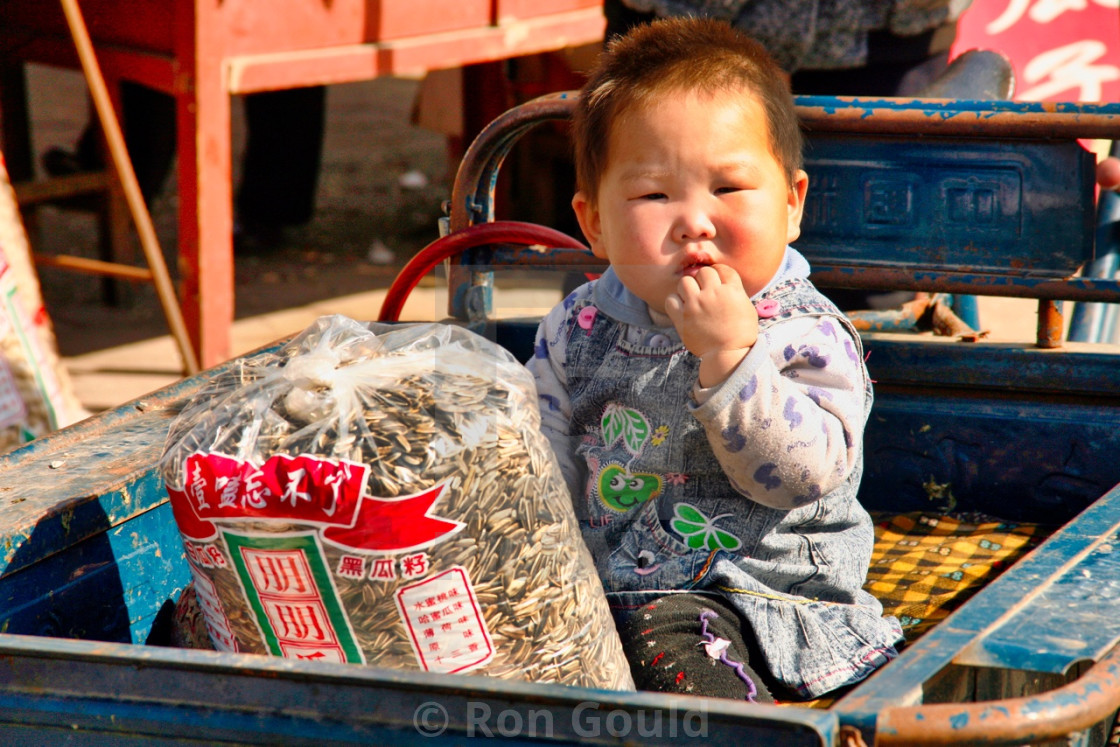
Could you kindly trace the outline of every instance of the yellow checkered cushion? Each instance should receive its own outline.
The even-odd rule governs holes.
[[[957,517],[916,512],[875,515],[875,543],[865,588],[883,603],[885,614],[899,617],[905,637],[904,646],[916,640],[1048,536],[1052,527],[1036,524],[1010,524],[987,517]],[[802,707],[828,708],[845,692],[841,690],[812,701],[792,703]]]
[[[1041,541],[1049,534],[1050,528],[1039,524],[1011,524],[985,517],[970,521],[954,517],[923,513],[908,513],[877,517],[875,546],[865,588],[883,603],[886,614],[899,617],[908,644],[939,622]]]

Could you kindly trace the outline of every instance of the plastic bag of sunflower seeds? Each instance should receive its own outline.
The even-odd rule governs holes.
[[[194,577],[193,592],[213,648],[449,673],[458,672],[600,688],[631,689],[633,684],[592,559],[580,536],[563,478],[540,428],[532,378],[508,352],[472,332],[445,324],[381,325],[325,316],[277,351],[246,358],[222,373],[175,418],[166,442],[160,466]]]

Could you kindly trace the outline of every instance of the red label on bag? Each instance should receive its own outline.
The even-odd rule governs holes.
[[[321,539],[347,549],[376,553],[394,552],[423,548],[461,530],[464,524],[428,514],[447,488],[445,482],[417,494],[388,498],[366,496],[367,465],[309,455],[273,455],[261,466],[213,452],[190,454],[184,461],[185,484],[182,490],[167,488],[177,524],[185,538],[203,543],[217,538],[215,522],[246,521],[297,522],[321,526]]]
[[[239,651],[239,645],[216,588],[212,581],[192,563],[191,568],[196,598],[204,620],[210,639],[218,651]]]

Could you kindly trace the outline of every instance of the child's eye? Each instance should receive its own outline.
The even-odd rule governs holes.
[[[736,186],[721,186],[716,189],[715,192],[717,195],[724,194],[728,194],[740,191],[745,188]]]
[[[666,195],[663,193],[658,193],[649,193],[640,195],[638,199],[643,201],[648,200],[658,200],[665,199]]]

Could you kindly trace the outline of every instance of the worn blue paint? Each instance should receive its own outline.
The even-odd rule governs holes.
[[[794,244],[814,265],[903,266],[913,270],[954,270],[977,274],[1067,277],[1093,256],[1093,157],[1075,142],[1030,142],[1010,144],[979,140],[915,140],[884,136],[859,136],[817,133],[809,137],[804,163],[812,186],[807,194],[801,236]]]
[[[1000,114],[1044,114],[1049,113],[1120,117],[1120,103],[1040,102],[1005,100],[979,100],[959,99],[939,101],[935,100],[895,98],[857,97],[839,99],[827,96],[795,96],[795,103],[800,107],[818,108],[829,113],[839,114],[850,108],[859,109],[925,113],[930,116],[949,117],[965,113],[989,116]]]
[[[1114,626],[1100,624],[1110,618],[1115,606],[1102,605],[1100,614],[1062,618],[1065,601],[1047,595],[1057,579],[1080,576],[1081,566],[1070,562],[1078,558],[1092,558],[1094,548],[1120,532],[1120,485],[1109,491],[1054,534],[1047,541],[992,582],[946,620],[909,647],[902,656],[835,707],[842,723],[858,725],[874,722],[875,715],[899,701],[900,694],[911,693],[918,683],[927,682],[949,665],[1003,668],[1015,670],[1060,672],[1076,661],[1096,658],[1116,644],[1120,633]],[[1041,718],[1058,708],[1076,706],[1085,696],[1076,692],[1054,700],[1041,695],[1024,715]],[[1060,631],[1070,639],[1086,643],[1078,652],[1060,651],[1053,636]],[[996,659],[990,650],[992,642],[1003,642],[1002,658]],[[1052,666],[1042,666],[1047,658],[1057,663]],[[1057,657],[1064,652],[1064,667]],[[1120,707],[1120,690],[1115,694]]]
[[[1006,717],[1010,716],[1011,712],[1008,708],[1000,706],[993,706],[983,711],[985,712],[981,715],[981,719],[985,719],[994,714],[1000,717],[1006,718]]]
[[[645,718],[653,724],[655,715],[662,717],[663,734],[629,738],[629,742],[668,743],[687,737],[686,724],[703,723],[706,733],[695,735],[714,745],[765,744],[820,746],[837,743],[837,717],[826,711],[779,709],[745,703],[668,698],[648,693],[628,693],[501,681],[490,678],[395,671],[362,666],[300,662],[279,658],[47,639],[0,635],[0,734],[31,734],[44,742],[63,724],[69,741],[80,738],[110,740],[142,734],[150,741],[182,740],[185,735],[209,743],[227,739],[241,743],[288,743],[294,740],[317,740],[331,744],[455,744],[485,736],[484,727],[498,733],[518,719],[525,725],[533,712],[548,714],[547,728],[536,734],[513,731],[509,741],[514,744],[578,742],[596,722],[603,738],[610,738],[604,726]],[[422,735],[413,723],[419,708],[438,702],[447,716],[447,730],[437,735]],[[52,695],[49,683],[66,681],[65,697]]]
[[[175,599],[190,577],[157,465],[167,430],[180,402],[205,386],[215,371],[209,371],[90,419],[0,458],[0,631],[132,643],[144,643],[164,602]]]
[[[6,574],[0,581],[0,607],[3,611],[2,627],[5,632],[136,643],[143,643],[148,637],[154,618],[166,600],[175,598],[189,580],[189,573],[176,527],[166,505],[80,541],[18,573]]]

